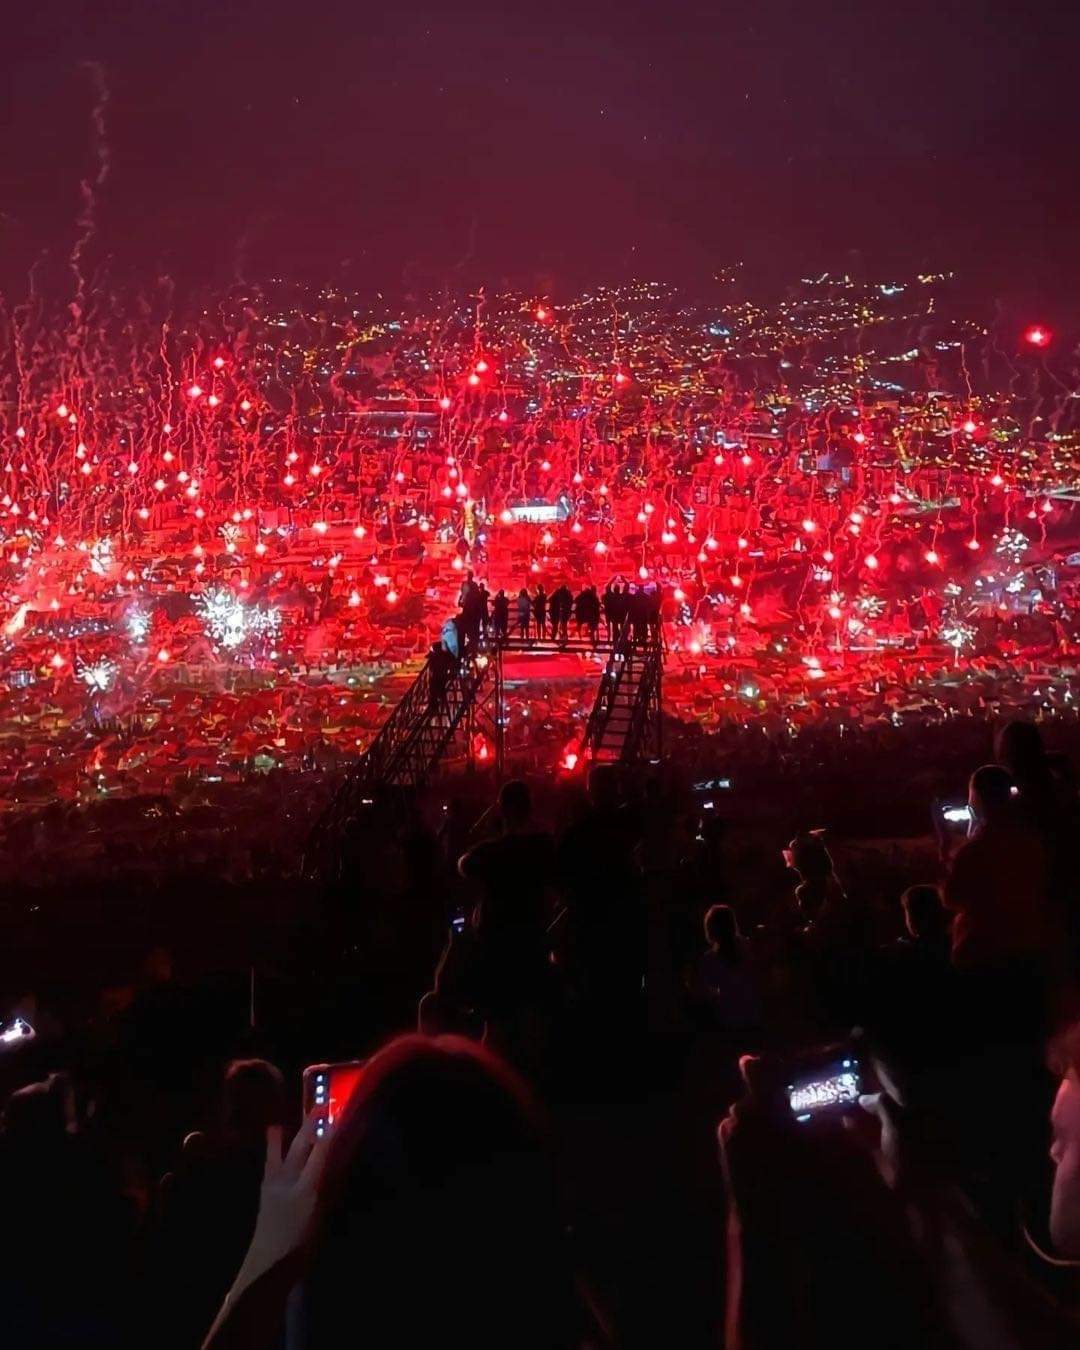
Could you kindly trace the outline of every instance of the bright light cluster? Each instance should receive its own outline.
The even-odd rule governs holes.
[[[274,638],[280,632],[281,620],[279,611],[273,608],[263,609],[246,605],[230,590],[220,587],[206,591],[196,602],[208,637],[218,646],[233,650],[254,638]]]

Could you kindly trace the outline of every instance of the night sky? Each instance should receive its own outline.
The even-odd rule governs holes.
[[[763,282],[862,263],[873,270],[955,267],[989,295],[1067,296],[1080,220],[1075,62],[1080,28],[1077,8],[945,0],[884,5],[756,0],[740,5],[509,3],[504,6],[341,3],[335,0],[119,0],[109,3],[40,0],[6,10],[0,66],[0,257],[8,286],[42,250],[63,259],[75,235],[80,177],[89,171],[93,81],[83,62],[100,62],[108,85],[108,169],[92,257],[120,275],[166,273],[197,282],[286,274],[396,288],[482,279],[568,286],[635,275],[693,281],[738,258]]]

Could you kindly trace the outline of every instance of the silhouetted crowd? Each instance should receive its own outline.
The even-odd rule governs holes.
[[[662,594],[655,582],[640,585],[615,578],[608,582],[602,595],[590,584],[575,594],[564,581],[548,592],[542,583],[522,586],[514,597],[501,588],[494,595],[469,571],[458,595],[459,612],[444,622],[439,644],[456,658],[477,647],[482,638],[500,646],[513,639],[528,643],[548,641],[562,645],[574,640],[586,641],[596,647],[602,637],[611,644],[626,628],[635,642],[658,641],[662,626]]]
[[[1077,1344],[1080,1258],[1080,1009],[1074,1000],[1080,941],[1076,840],[1080,806],[1068,759],[1048,754],[1034,724],[1003,726],[992,762],[973,767],[966,796],[929,801],[931,836],[869,859],[814,823],[771,841],[767,860],[745,849],[754,821],[735,821],[723,782],[595,765],[585,785],[514,780],[483,802],[463,779],[458,795],[364,799],[341,842],[341,877],[297,908],[273,970],[246,967],[241,1024],[211,981],[181,978],[168,951],[154,951],[128,986],[102,988],[77,1017],[43,989],[10,999],[0,1033],[4,1342],[13,1346],[299,1347],[450,1344],[587,1348],[623,1345],[1051,1347]],[[654,597],[612,584],[603,597],[521,590],[528,636],[560,638],[571,621],[616,632]],[[300,1110],[301,1069],[337,1059],[364,1061],[357,1085],[329,1126]],[[462,642],[506,633],[507,596],[488,597],[470,575],[461,591]]]

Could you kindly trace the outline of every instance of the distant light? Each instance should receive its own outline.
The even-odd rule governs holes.
[[[860,430],[855,433],[853,438],[856,444],[861,445],[865,444],[867,439],[866,435]]]
[[[878,560],[875,554],[870,554],[865,558],[865,563],[868,568],[872,570],[878,568]]]
[[[967,542],[967,546],[970,550],[975,551],[979,549],[980,545],[978,539],[972,538]]]
[[[475,363],[475,371],[479,374],[485,373],[489,368],[488,364],[485,359],[482,358]]]
[[[802,525],[803,530],[808,533],[812,533],[817,529],[816,522],[808,518],[803,520]]]
[[[975,421],[970,418],[964,422],[962,429],[966,434],[971,435],[975,433],[977,429],[977,425]]]
[[[931,549],[926,552],[925,557],[926,562],[932,565],[936,565],[939,561],[939,555],[935,550]]]
[[[1049,329],[1040,325],[1033,325],[1025,330],[1024,339],[1028,344],[1037,348],[1044,348],[1050,344],[1052,334]]]
[[[476,372],[472,372],[468,377],[468,384],[472,386],[477,386],[480,382],[480,377]]]
[[[447,396],[443,395],[439,400],[440,409],[447,410],[451,407],[451,399]]]
[[[193,399],[197,399],[202,396],[203,390],[197,383],[193,383],[187,390],[188,396]]]

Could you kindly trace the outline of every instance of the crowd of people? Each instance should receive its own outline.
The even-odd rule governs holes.
[[[608,581],[601,596],[595,584],[586,584],[575,594],[564,579],[548,593],[542,583],[521,586],[515,598],[500,587],[494,594],[469,570],[458,594],[458,612],[444,622],[440,636],[441,645],[453,656],[461,655],[483,637],[504,646],[512,637],[526,643],[550,641],[564,646],[573,638],[599,645],[602,625],[605,639],[610,644],[627,625],[637,642],[659,637],[662,623],[662,592],[655,583],[638,586],[617,575]]]
[[[842,839],[808,821],[772,841],[772,863],[740,863],[741,830],[716,779],[690,784],[672,763],[649,775],[596,765],[586,783],[511,780],[487,803],[470,794],[362,801],[342,840],[342,877],[287,928],[293,968],[251,978],[241,1025],[208,983],[182,977],[170,952],[155,950],[125,988],[112,983],[77,1012],[41,988],[8,1003],[0,1046],[0,1176],[7,1205],[0,1282],[10,1345],[289,1347],[348,1343],[563,1347],[671,1344],[1020,1347],[1076,1344],[1080,1254],[1080,1023],[1074,999],[1080,932],[1073,850],[1080,807],[1068,757],[1048,751],[1035,724],[1015,721],[999,730],[993,762],[971,765],[967,801],[927,799],[934,842],[891,863],[886,886],[871,885]],[[327,1130],[300,1109],[300,1068],[334,1058],[365,1061],[356,1087]],[[840,1063],[853,1084],[843,1111],[828,1105]],[[796,1111],[796,1087],[828,1103],[822,1113]]]

